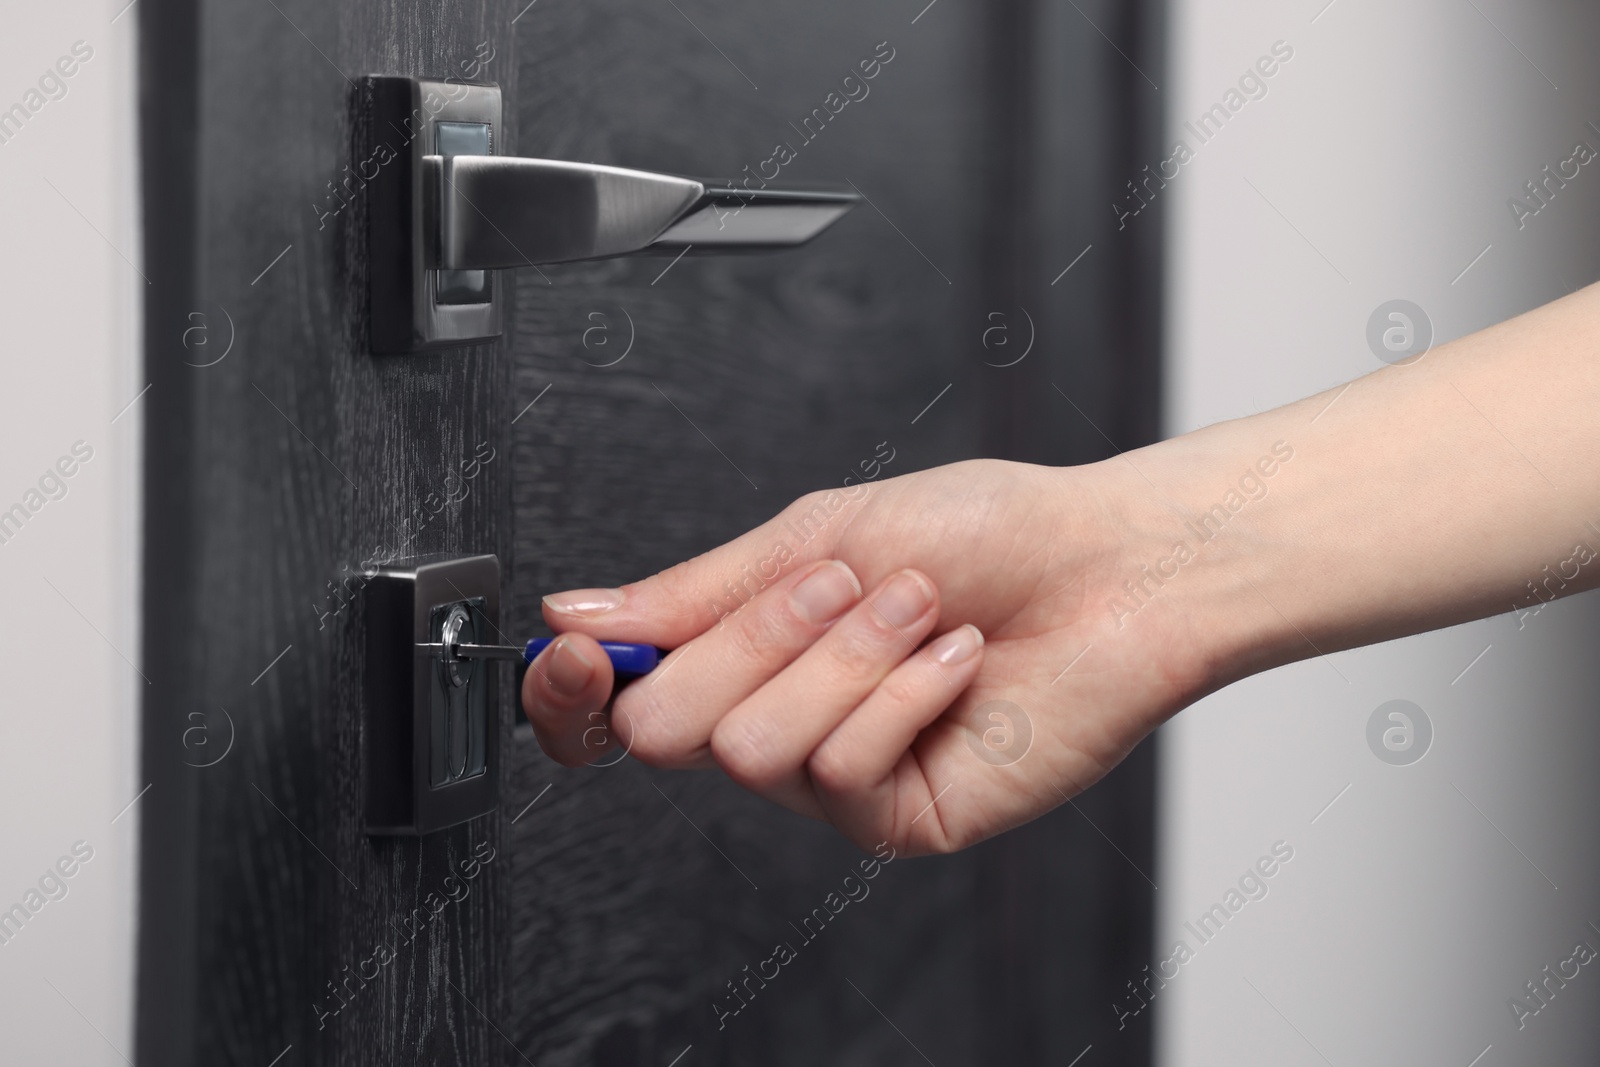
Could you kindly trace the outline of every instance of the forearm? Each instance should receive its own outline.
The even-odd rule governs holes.
[[[1147,605],[1194,614],[1213,686],[1288,661],[1522,608],[1600,585],[1600,311],[1600,287],[1593,287],[1504,324],[1434,350],[1413,365],[1389,368],[1285,408],[1219,425],[1127,455],[1140,478],[1130,485],[1153,502],[1134,541],[1159,554],[1136,564],[1119,627],[1132,624],[1125,609],[1155,588],[1147,564],[1162,584]],[[1181,542],[1193,558],[1179,566],[1170,561]]]

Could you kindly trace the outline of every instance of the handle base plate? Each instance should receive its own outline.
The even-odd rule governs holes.
[[[492,271],[486,287],[488,300],[462,303],[458,280],[430,266],[437,261],[437,250],[426,246],[437,231],[438,194],[423,159],[449,152],[454,131],[478,125],[487,126],[490,155],[502,154],[502,97],[499,87],[396,76],[367,76],[358,84],[357,161],[345,178],[354,193],[364,193],[370,342],[374,354],[407,354],[492,341],[503,333],[504,274]]]

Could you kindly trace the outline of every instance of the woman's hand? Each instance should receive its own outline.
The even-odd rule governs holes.
[[[1199,695],[1209,674],[1182,610],[1116,611],[1112,599],[1168,546],[1138,533],[1127,502],[1155,497],[1125,462],[1058,470],[996,461],[971,461],[873,484],[805,496],[768,523],[707,554],[619,590],[585,590],[546,597],[545,620],[564,635],[535,661],[522,690],[525,709],[547,754],[568,765],[611,762],[626,753],[656,767],[719,767],[738,783],[797,812],[830,821],[864,848],[886,840],[902,852],[956,850],[1033,818],[1094,783],[1165,717]],[[607,712],[614,676],[595,638],[650,643],[675,650],[653,673],[625,687]],[[1159,544],[1145,559],[1130,548]]]
[[[719,766],[738,782],[792,809],[831,821],[858,844],[915,852],[955,850],[1034,817],[1096,781],[1163,719],[1221,684],[1283,663],[1542,603],[1599,586],[1600,511],[1600,285],[1522,316],[1307,400],[1185,435],[1096,465],[1056,469],[980,460],[801,499],[769,523],[705,555],[622,590],[589,590],[546,598],[546,620],[564,635],[533,665],[523,689],[524,706],[547,753],[572,765],[616,758],[619,747],[657,767]],[[624,688],[607,714],[613,679],[595,636],[676,649],[655,673]]]

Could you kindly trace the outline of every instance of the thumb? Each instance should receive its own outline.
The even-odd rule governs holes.
[[[868,494],[866,485],[807,494],[769,521],[727,543],[645,579],[616,589],[583,589],[552,594],[543,599],[544,620],[556,632],[575,631],[610,640],[650,643],[671,650],[706,631],[758,594],[804,564],[831,557],[845,527]]]

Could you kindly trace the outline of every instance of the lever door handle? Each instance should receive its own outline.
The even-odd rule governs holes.
[[[804,244],[851,210],[859,197],[849,190],[779,190],[749,178],[737,186],[610,166],[503,155],[503,102],[498,86],[376,74],[362,79],[353,126],[359,131],[355,156],[327,200],[343,206],[365,193],[366,273],[371,347],[376,353],[407,353],[463,346],[501,335],[508,289],[493,271],[657,251],[668,254],[775,249]],[[319,225],[338,215],[337,208],[319,207]]]
[[[608,166],[543,159],[482,155],[424,156],[426,184],[437,191],[437,228],[432,265],[443,270],[494,269],[620,256],[654,249],[745,250],[773,249],[801,245],[824,231],[853,207],[859,198],[850,191],[717,188],[691,178]]]

